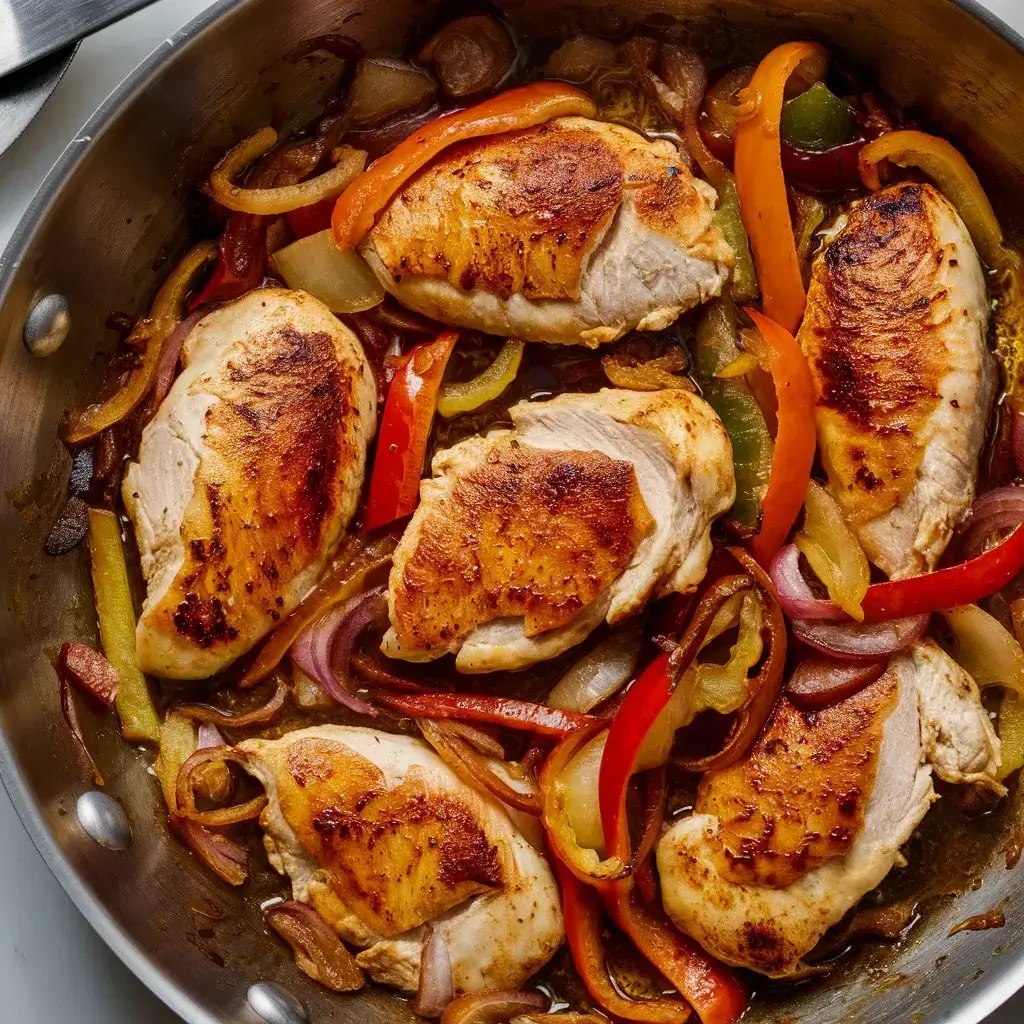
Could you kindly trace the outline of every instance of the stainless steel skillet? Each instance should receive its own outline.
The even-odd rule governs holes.
[[[245,994],[254,981],[274,978],[302,1000],[312,1021],[397,1021],[411,1018],[405,1003],[376,991],[353,998],[331,997],[297,972],[285,947],[263,931],[257,904],[280,886],[265,872],[240,894],[216,883],[168,834],[145,756],[123,745],[108,720],[86,720],[85,729],[109,786],[131,823],[131,845],[121,852],[95,844],[78,818],[79,798],[93,787],[76,759],[61,719],[49,654],[68,636],[90,637],[95,625],[83,557],[46,558],[41,543],[58,505],[67,467],[55,438],[59,414],[86,392],[109,336],[103,324],[112,311],[139,312],[146,304],[163,265],[186,241],[190,187],[232,141],[286,112],[290,125],[308,121],[343,71],[340,59],[300,44],[332,32],[356,36],[369,51],[400,53],[408,36],[443,13],[434,0],[225,0],[169,40],[107,101],[60,162],[41,189],[0,263],[0,482],[7,497],[0,505],[0,773],[37,846],[78,906],[127,964],[189,1022],[253,1022]],[[1024,179],[1024,41],[973,4],[944,0],[572,0],[507,0],[501,5],[514,25],[541,36],[670,15],[724,47],[744,28],[764,45],[781,37],[816,36],[873,74],[902,103],[925,108],[969,147],[987,182],[1012,204]],[[1024,983],[1024,873],[1005,869],[1004,844],[1024,801],[1015,800],[1003,814],[971,822],[957,816],[945,832],[925,831],[917,854],[940,866],[934,888],[964,890],[931,900],[923,921],[900,949],[870,948],[830,978],[765,1000],[752,1019],[820,1024],[975,1024]],[[65,298],[70,334],[60,353],[46,360],[31,359],[21,343],[26,320],[41,297]],[[1001,930],[947,936],[951,925],[1003,902],[1008,924]]]

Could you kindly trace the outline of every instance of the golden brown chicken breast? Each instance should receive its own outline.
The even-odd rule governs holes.
[[[936,799],[932,774],[948,783],[971,785],[998,795],[1006,792],[997,780],[1001,749],[974,682],[950,657],[929,641],[891,658],[889,670],[862,692],[814,714],[801,713],[784,695],[756,745],[740,763],[702,778],[694,815],[675,823],[658,843],[657,859],[665,909],[674,922],[719,959],[778,978],[802,972],[804,958],[825,934],[902,860],[900,851]]]
[[[427,922],[439,929],[448,951],[455,994],[490,988],[516,988],[552,957],[565,936],[557,887],[545,859],[520,834],[501,805],[465,785],[422,740],[360,728],[326,725],[290,733],[277,740],[247,740],[238,747],[248,770],[262,781],[270,801],[260,820],[266,831],[265,844],[273,867],[291,878],[294,898],[312,905],[346,941],[364,949],[356,958],[375,980],[409,991],[416,991]]]
[[[639,392],[609,389],[596,394],[562,396],[549,402],[521,403],[509,410],[515,428],[472,438],[434,456],[433,477],[421,484],[421,501],[396,551],[389,584],[390,629],[381,648],[391,657],[423,662],[454,652],[459,671],[478,672],[519,668],[556,655],[585,638],[603,619],[613,624],[637,612],[654,596],[693,590],[702,579],[711,550],[710,522],[732,505],[735,492],[731,447],[722,423],[703,400],[686,391]]]
[[[956,522],[972,502],[978,461],[993,396],[994,371],[985,339],[989,307],[981,265],[966,228],[951,204],[930,184],[906,183],[886,188],[857,203],[839,218],[821,255],[815,260],[800,341],[809,362],[816,390],[818,442],[830,487],[871,561],[894,579],[932,570],[947,545]]]
[[[182,349],[183,369],[155,417],[144,430],[138,457],[124,475],[123,498],[134,528],[148,591],[137,631],[137,658],[144,672],[175,678],[204,678],[220,670],[249,649],[294,608],[316,580],[354,512],[362,483],[367,445],[375,429],[376,385],[359,341],[322,303],[306,293],[262,288],[209,314],[193,327]]]
[[[625,127],[579,118],[563,118],[524,131],[489,137],[452,147],[420,173],[385,209],[361,249],[385,287],[408,307],[448,323],[531,340],[595,346],[616,339],[634,327],[656,330],[669,326],[680,313],[720,293],[733,264],[733,253],[713,222],[714,189],[691,175],[671,142],[647,140]]]

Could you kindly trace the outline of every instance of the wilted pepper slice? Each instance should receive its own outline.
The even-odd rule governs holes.
[[[828,89],[824,82],[817,82],[798,96],[784,103],[782,110],[780,128],[782,140],[800,150],[819,152],[835,148],[853,140],[857,131],[857,125],[851,106]]]

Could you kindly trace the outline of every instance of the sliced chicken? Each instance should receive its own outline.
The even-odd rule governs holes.
[[[949,540],[954,526],[973,499],[978,462],[992,401],[995,374],[986,339],[989,304],[981,265],[966,228],[951,204],[929,184],[905,183],[886,188],[853,205],[838,220],[821,255],[815,260],[800,341],[809,362],[816,391],[818,444],[830,487],[871,561],[894,579],[933,570]]]
[[[247,740],[238,746],[247,768],[265,786],[269,802],[261,818],[270,864],[291,880],[294,898],[313,906],[345,941],[363,949],[356,958],[374,980],[411,992],[417,991],[427,922],[440,930],[449,951],[455,995],[491,988],[515,989],[548,961],[562,944],[564,931],[557,885],[543,856],[527,842],[499,803],[465,785],[422,740],[369,729],[326,725],[289,733],[276,740]]]
[[[376,428],[374,378],[358,340],[321,302],[306,293],[262,288],[209,314],[192,327],[181,352],[183,370],[143,434],[137,460],[127,468],[122,493],[139,549],[148,592],[137,630],[137,658],[143,671],[172,678],[205,678],[225,668],[291,612],[316,581],[355,510],[363,478],[367,445]]]
[[[421,501],[395,553],[389,588],[390,628],[381,648],[390,657],[423,662],[454,652],[459,671],[478,672],[520,668],[558,654],[585,638],[603,619],[613,624],[639,611],[650,598],[697,588],[711,552],[711,520],[731,506],[735,491],[730,440],[714,412],[698,396],[679,390],[647,393],[608,389],[592,395],[565,395],[548,402],[518,404],[510,410],[514,427],[464,441],[434,457],[433,476],[421,484]]]
[[[381,214],[361,250],[386,288],[407,307],[443,321],[492,333],[538,341],[595,346],[614,340],[631,329],[661,330],[686,310],[720,293],[734,264],[732,251],[713,222],[714,189],[692,176],[670,141],[651,141],[621,126],[570,116],[526,130],[467,142],[447,150],[414,179]]]
[[[752,751],[739,764],[703,777],[694,815],[675,824],[659,841],[657,857],[665,909],[676,925],[721,959],[777,978],[801,973],[804,959],[826,932],[903,861],[900,851],[936,799],[931,773],[947,781],[972,783],[997,793],[1005,792],[995,779],[1000,757],[999,745],[973,682],[946,654],[929,642],[893,658],[880,679],[853,697],[813,714],[803,714],[784,696]]]

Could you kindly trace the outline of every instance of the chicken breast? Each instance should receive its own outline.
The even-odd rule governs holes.
[[[523,837],[500,804],[464,784],[422,740],[369,729],[326,725],[289,733],[277,740],[247,740],[237,747],[247,768],[265,786],[269,802],[261,817],[268,857],[276,870],[290,877],[294,898],[313,906],[347,943],[363,948],[356,958],[373,979],[411,993],[417,991],[426,924],[433,921],[448,946],[455,995],[491,988],[515,989],[548,961],[562,944],[564,929],[557,886],[546,860]]]
[[[262,288],[210,313],[192,328],[181,351],[182,371],[154,418],[144,429],[138,457],[125,474],[122,493],[139,549],[148,592],[137,628],[137,659],[143,671],[172,678],[205,678],[225,668],[291,612],[316,581],[355,510],[363,478],[367,445],[376,428],[376,387],[359,341],[321,302],[306,293]]]
[[[894,579],[933,570],[948,542],[955,524],[973,500],[978,461],[992,402],[995,374],[986,339],[989,306],[982,269],[967,229],[951,205],[931,184],[905,183],[886,188],[853,205],[838,220],[813,267],[806,312],[798,338],[808,358],[816,391],[818,444],[830,487],[871,561]]]
[[[733,253],[712,220],[717,195],[707,183],[693,178],[670,141],[650,141],[622,126],[569,116],[523,131],[474,140],[450,148],[411,181],[380,215],[361,250],[385,287],[405,306],[447,323],[529,340],[595,346],[616,339],[631,329],[661,330],[684,311],[720,293],[733,266]]]
[[[801,713],[784,695],[761,737],[742,762],[702,779],[694,815],[675,824],[659,841],[657,857],[665,909],[676,925],[721,960],[778,978],[805,971],[803,960],[825,934],[902,860],[900,851],[936,799],[931,775],[1005,793],[995,778],[1000,759],[999,744],[971,679],[941,650],[927,641],[894,658],[880,679],[853,697],[812,715]]]
[[[459,671],[478,672],[520,668],[560,653],[584,638],[604,619],[613,624],[639,611],[653,597],[696,589],[711,553],[710,522],[733,504],[735,489],[730,441],[714,411],[699,397],[684,391],[641,392],[607,389],[596,394],[565,395],[548,402],[518,404],[510,410],[514,428],[467,440],[435,456],[432,477],[421,484],[421,501],[395,553],[388,594],[391,626],[381,648],[390,657],[423,662],[454,652]]]

